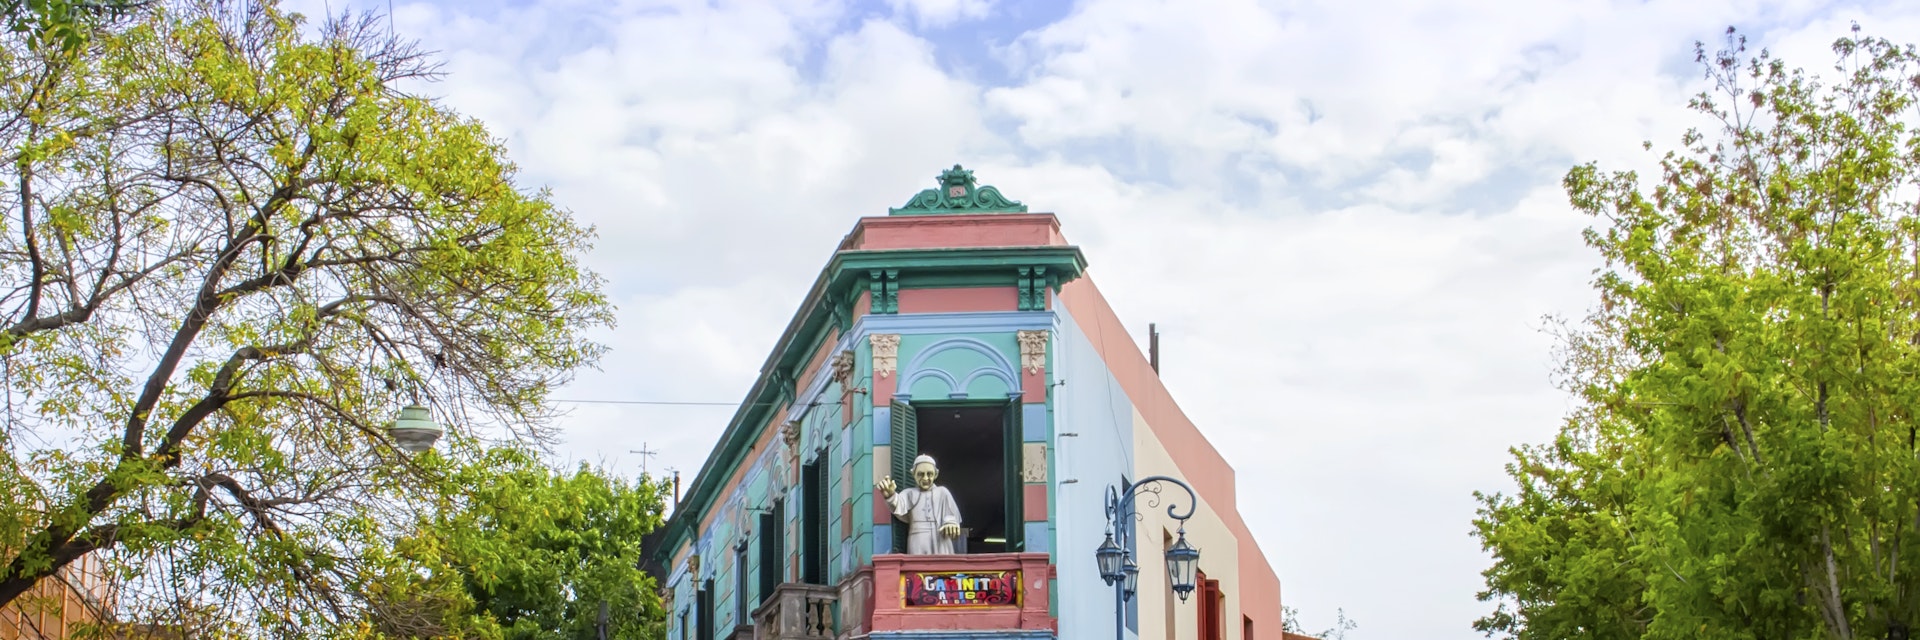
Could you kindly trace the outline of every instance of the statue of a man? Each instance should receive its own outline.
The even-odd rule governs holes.
[[[933,484],[938,476],[938,469],[933,458],[927,455],[919,455],[914,461],[913,474],[916,486],[896,491],[895,481],[889,475],[876,485],[892,507],[893,515],[908,525],[908,554],[954,554],[954,540],[959,537],[961,520],[957,505],[947,488]]]

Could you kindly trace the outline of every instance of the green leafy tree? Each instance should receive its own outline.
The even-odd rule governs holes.
[[[367,582],[368,600],[381,604],[369,618],[375,630],[392,637],[484,636],[520,640],[599,639],[600,609],[605,603],[607,639],[663,638],[665,614],[652,578],[640,571],[642,537],[661,525],[667,486],[645,480],[630,482],[582,465],[572,475],[557,474],[523,451],[502,449],[450,473],[448,479],[471,488],[463,495],[446,497],[420,521],[417,531],[398,540],[383,564],[397,571]]]
[[[1920,324],[1920,57],[1914,47],[1862,36],[1857,30],[1833,45],[1840,61],[1825,79],[1789,67],[1764,52],[1752,56],[1731,30],[1725,50],[1698,56],[1714,88],[1689,104],[1714,126],[1689,132],[1661,162],[1661,176],[1648,189],[1635,174],[1578,166],[1564,180],[1573,206],[1599,219],[1585,237],[1607,262],[1594,282],[1601,302],[1585,322],[1564,326],[1562,382],[1582,400],[1552,443],[1517,448],[1507,470],[1519,486],[1512,494],[1482,495],[1476,534],[1494,558],[1481,598],[1499,604],[1476,628],[1510,638],[1907,638],[1920,616]]]
[[[166,623],[203,637],[227,634],[321,636],[363,621],[370,606],[353,588],[392,568],[376,560],[426,513],[467,489],[450,470],[484,457],[483,439],[537,441],[550,432],[547,390],[602,353],[582,332],[612,319],[597,278],[577,263],[591,235],[541,194],[519,188],[501,145],[478,124],[400,86],[433,75],[431,62],[368,17],[330,19],[312,36],[273,3],[204,0],[159,6],[127,24],[98,32],[76,53],[49,52],[18,32],[0,43],[0,349],[0,607],[84,554],[108,560],[123,616]],[[399,406],[427,404],[449,432],[436,453],[416,460],[395,449],[383,431]]]
[[[83,46],[93,30],[152,5],[153,0],[0,0],[0,18],[4,18],[7,28],[14,33],[30,34],[30,42],[41,47],[61,52],[71,52]]]

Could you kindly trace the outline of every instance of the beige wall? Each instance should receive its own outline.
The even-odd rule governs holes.
[[[1177,487],[1162,483],[1159,506],[1152,507],[1153,494],[1144,494],[1136,499],[1135,507],[1142,517],[1137,523],[1140,572],[1139,579],[1139,627],[1142,640],[1162,640],[1167,626],[1168,601],[1172,602],[1174,636],[1164,640],[1197,640],[1199,632],[1197,593],[1183,603],[1166,588],[1167,571],[1164,559],[1164,534],[1178,535],[1179,522],[1167,516],[1167,506],[1178,505],[1184,511],[1187,495]],[[1186,525],[1187,542],[1202,552],[1198,567],[1209,579],[1218,580],[1224,597],[1223,640],[1242,640],[1239,542],[1213,506],[1201,498]],[[1184,477],[1144,417],[1136,410],[1134,414],[1134,442],[1136,478],[1164,475],[1176,478]]]

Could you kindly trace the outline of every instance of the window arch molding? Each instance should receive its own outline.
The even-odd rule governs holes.
[[[927,345],[909,362],[900,380],[896,397],[908,399],[915,384],[928,377],[943,381],[949,389],[949,399],[965,399],[973,382],[982,377],[998,378],[1007,388],[1009,396],[1016,397],[1022,394],[1021,379],[1010,360],[992,345],[978,339],[969,337],[950,337]],[[945,370],[929,366],[933,358],[947,352],[956,350],[973,352],[986,358],[989,364],[973,369],[961,380]]]

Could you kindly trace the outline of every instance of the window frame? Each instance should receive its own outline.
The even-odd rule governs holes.
[[[919,455],[918,411],[964,408],[1001,408],[1002,414],[1003,497],[1005,552],[1016,553],[1025,551],[1024,528],[1024,482],[1021,474],[1024,452],[1022,397],[1010,397],[1006,399],[979,399],[903,400],[897,397],[890,403],[891,461],[896,483],[911,483],[911,467],[913,459]],[[892,521],[895,553],[906,553],[906,528],[896,521]],[[903,441],[910,441],[911,447],[900,446]]]

